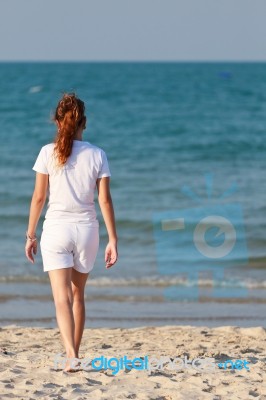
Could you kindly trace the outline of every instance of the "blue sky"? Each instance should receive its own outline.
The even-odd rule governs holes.
[[[146,61],[202,61],[259,60],[266,61],[266,0],[93,0],[2,0],[0,18],[0,61],[17,60],[44,60],[125,61],[129,60]]]

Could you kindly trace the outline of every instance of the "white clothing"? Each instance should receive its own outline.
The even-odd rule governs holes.
[[[111,176],[106,155],[102,149],[86,141],[74,140],[73,143],[72,152],[64,166],[56,170],[55,161],[52,155],[54,147],[54,143],[50,143],[42,147],[32,169],[38,172],[49,175],[49,200],[45,217],[46,220],[55,219],[62,221],[91,224],[89,226],[99,226],[96,214],[94,200],[94,193],[96,186],[96,179]]]
[[[72,267],[80,273],[88,273],[92,271],[96,258],[99,246],[99,228],[86,223],[77,223],[69,222],[53,219],[46,219],[43,224],[43,228],[40,243],[44,272],[64,268],[70,268]]]
[[[99,246],[99,223],[97,219],[94,202],[94,193],[96,186],[96,179],[111,176],[106,155],[102,149],[85,141],[74,140],[71,154],[63,167],[56,167],[55,160],[52,156],[55,143],[50,143],[42,147],[32,169],[40,173],[49,175],[49,199],[40,242],[44,272],[63,268],[73,268],[82,273],[88,273],[93,269]]]

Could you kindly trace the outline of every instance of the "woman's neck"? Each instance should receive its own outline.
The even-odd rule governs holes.
[[[76,140],[78,140],[82,141],[82,131],[78,131],[74,137],[73,139]]]

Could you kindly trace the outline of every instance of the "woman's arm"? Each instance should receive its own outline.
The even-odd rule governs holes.
[[[34,239],[40,216],[46,200],[47,195],[48,179],[49,175],[36,172],[36,178],[34,191],[32,197],[30,208],[29,220],[27,232],[30,237]],[[37,242],[35,241],[31,242],[30,240],[27,240],[25,249],[26,255],[30,262],[35,262],[32,253],[32,249],[35,255],[37,252]]]
[[[99,203],[108,234],[109,239],[109,243],[107,245],[105,252],[105,256],[106,268],[108,268],[115,264],[117,260],[118,256],[117,247],[117,242],[118,240],[116,231],[114,210],[111,196],[110,191],[110,177],[104,177],[103,178],[99,178],[96,182],[98,193],[98,199]]]

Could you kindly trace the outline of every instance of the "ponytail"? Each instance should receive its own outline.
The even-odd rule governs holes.
[[[57,132],[56,136],[54,140],[55,145],[54,148],[54,154],[57,159],[57,166],[63,166],[66,162],[72,151],[74,137],[81,125],[85,130],[86,124],[85,109],[84,102],[77,98],[76,95],[71,93],[72,94],[65,94],[59,102],[55,111],[54,120],[60,123],[60,127]]]

